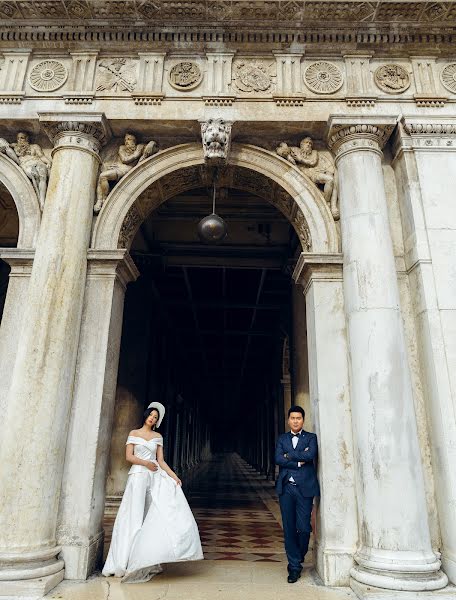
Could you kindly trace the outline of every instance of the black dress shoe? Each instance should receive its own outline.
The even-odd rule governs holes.
[[[300,577],[301,575],[299,571],[291,571],[289,574],[287,579],[288,583],[296,583]]]

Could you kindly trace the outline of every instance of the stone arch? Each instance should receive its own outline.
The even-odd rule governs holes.
[[[41,219],[41,212],[36,194],[30,181],[23,171],[8,157],[0,152],[0,180],[10,193],[14,201],[19,217],[19,232],[17,248],[34,248],[38,232]]]
[[[133,168],[114,188],[108,197],[95,224],[91,245],[93,249],[114,249],[119,246],[128,248],[136,231],[148,215],[163,202],[181,192],[204,184],[205,175],[203,150],[199,143],[189,143],[172,147],[162,151]],[[253,191],[275,205],[288,219],[294,227],[303,246],[303,250],[322,254],[339,252],[339,244],[337,230],[329,208],[320,191],[298,168],[274,153],[256,146],[245,144],[233,144],[228,160],[227,185]],[[242,178],[242,173],[250,173],[249,177]]]

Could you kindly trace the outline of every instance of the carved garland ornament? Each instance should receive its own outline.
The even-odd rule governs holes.
[[[312,91],[319,94],[330,94],[334,93],[340,89],[343,83],[343,77],[341,71],[335,64],[325,61],[318,61],[308,66],[304,74],[304,81],[307,87]]]
[[[395,64],[387,64],[377,68],[374,74],[374,80],[377,86],[383,91],[390,94],[402,93],[407,90],[410,85],[410,77],[406,70],[402,66]]]
[[[41,92],[50,92],[59,89],[65,82],[67,80],[68,74],[66,67],[61,62],[54,60],[46,60],[40,62],[34,66],[29,75],[29,85],[35,90]]]
[[[456,62],[448,65],[442,70],[440,75],[441,81],[444,87],[452,93],[456,93]]]
[[[193,89],[198,86],[202,79],[202,73],[200,68],[196,63],[188,61],[184,61],[176,64],[170,70],[168,79],[171,86],[180,91],[187,91]]]

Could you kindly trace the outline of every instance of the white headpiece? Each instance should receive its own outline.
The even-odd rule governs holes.
[[[157,422],[156,425],[157,428],[160,427],[166,411],[164,405],[158,402],[153,402],[149,404],[147,408],[153,408],[157,409],[159,413],[159,417]]]

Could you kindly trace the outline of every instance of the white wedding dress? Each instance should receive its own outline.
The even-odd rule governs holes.
[[[147,581],[156,574],[162,571],[161,563],[201,560],[203,556],[198,528],[183,491],[168,474],[159,467],[154,473],[142,465],[133,465],[130,469],[126,487],[114,525],[111,544],[102,575],[123,577],[122,583],[137,583]],[[134,454],[142,459],[152,461],[158,466],[156,459],[157,445],[163,445],[163,438],[154,438],[148,441],[140,437],[129,436],[125,444],[134,444]]]

